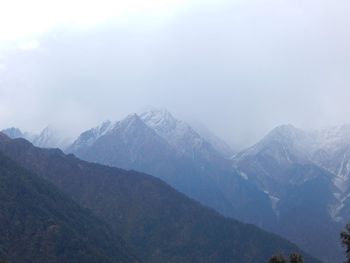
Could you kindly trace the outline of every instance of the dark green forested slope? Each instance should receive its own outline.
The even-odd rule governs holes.
[[[156,263],[266,263],[273,253],[280,253],[300,252],[296,246],[281,238],[263,231],[251,225],[244,224],[232,219],[228,219],[188,198],[154,177],[135,172],[88,163],[80,160],[71,155],[64,155],[60,150],[47,150],[36,148],[29,143],[22,139],[12,140],[0,137],[0,150],[21,165],[52,182],[80,204],[90,209],[97,215],[104,220],[130,244],[139,257],[147,262]],[[320,262],[304,254],[306,262],[311,263]]]
[[[0,260],[7,260],[14,263],[26,263],[31,262],[35,263],[76,262],[92,263],[99,262],[137,262],[121,240],[115,235],[110,234],[110,230],[107,226],[85,209],[81,208],[73,201],[61,194],[54,186],[20,167],[12,161],[0,154]]]

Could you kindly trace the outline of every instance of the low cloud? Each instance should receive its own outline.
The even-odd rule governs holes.
[[[314,1],[270,0],[266,1],[251,0],[247,1],[207,1],[196,3],[159,23],[152,20],[130,19],[114,21],[86,30],[71,28],[59,28],[41,36],[34,51],[27,48],[27,52],[9,52],[3,59],[7,72],[0,77],[0,100],[1,110],[7,112],[1,115],[0,123],[2,127],[11,125],[22,126],[26,129],[37,130],[49,124],[62,127],[73,133],[77,133],[106,119],[118,119],[147,105],[166,107],[181,118],[199,120],[238,148],[252,143],[276,125],[290,123],[303,128],[311,128],[348,122],[350,83],[350,19],[346,11],[350,6],[349,2],[342,0],[336,2],[328,0]]]

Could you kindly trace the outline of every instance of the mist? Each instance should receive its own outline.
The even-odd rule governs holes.
[[[36,132],[48,125],[56,126],[73,136],[107,119],[118,120],[147,106],[166,108],[178,117],[190,121],[200,121],[236,148],[241,148],[251,144],[275,126],[289,123],[301,128],[310,129],[349,122],[350,46],[350,19],[347,13],[350,3],[344,0],[334,1],[250,0],[240,1],[185,1],[169,11],[148,9],[143,13],[136,13],[122,18],[110,16],[97,24],[82,27],[67,23],[57,24],[40,32],[10,40],[1,40],[0,51],[0,128],[13,126]]]

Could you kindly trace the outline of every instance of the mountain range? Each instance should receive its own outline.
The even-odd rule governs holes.
[[[36,223],[43,221],[43,228],[39,224],[39,229],[48,229],[49,233],[43,232],[54,240],[51,242],[43,242],[50,253],[55,247],[55,241],[64,248],[58,247],[50,256],[58,254],[61,260],[67,262],[129,262],[138,260],[130,251],[134,251],[137,257],[146,262],[241,262],[266,262],[272,254],[298,252],[304,254],[305,260],[311,263],[320,262],[301,251],[293,244],[275,235],[263,231],[252,225],[244,224],[233,219],[225,218],[213,210],[205,207],[178,192],[157,178],[137,172],[124,170],[81,161],[72,155],[65,155],[61,150],[37,148],[24,139],[11,139],[0,133],[0,157],[4,159],[1,176],[6,176],[9,181],[2,194],[6,197],[0,200],[0,207],[6,207],[0,210],[0,218],[11,216],[11,226],[17,226],[14,230],[1,228],[1,231],[15,231],[14,235],[3,235],[10,244],[16,244],[16,237],[34,237],[28,231],[39,232],[34,224],[21,230],[21,223],[28,223],[27,218],[20,214],[18,223],[12,211],[19,208],[18,212],[25,213]],[[39,247],[28,248],[28,244],[37,244],[31,242],[22,244],[25,252],[10,253],[11,247],[0,250],[0,256],[12,259],[21,258],[18,262],[43,262],[29,256],[44,250]],[[84,247],[85,243],[90,242],[91,254],[99,254],[89,260],[75,259],[78,253],[65,261],[64,247],[74,249],[70,242],[71,239],[80,249],[82,255],[89,256],[89,247]],[[74,221],[76,217],[85,216],[86,220]],[[57,262],[53,259],[44,257],[45,262]],[[26,188],[34,192],[24,196]],[[53,206],[51,199],[57,201],[57,206]],[[93,231],[99,227],[100,231],[95,235]],[[113,256],[113,260],[109,261],[107,256]],[[47,241],[46,236],[38,237]],[[38,211],[42,206],[43,212]],[[78,235],[83,237],[81,242]],[[96,224],[91,227],[90,222]],[[102,232],[109,227],[109,231]],[[16,200],[20,203],[12,203]],[[13,194],[17,199],[13,199]]]
[[[179,191],[226,216],[250,223],[287,238],[309,253],[327,262],[341,261],[343,257],[342,249],[339,244],[339,232],[350,217],[350,162],[350,126],[346,125],[319,130],[305,131],[290,125],[283,125],[274,129],[254,145],[235,154],[229,146],[205,128],[191,125],[176,118],[166,110],[153,109],[139,114],[132,114],[120,121],[113,122],[109,121],[82,133],[72,144],[64,149],[66,153],[71,153],[84,160],[129,170],[135,170],[151,174],[163,180]]]
[[[115,123],[106,122],[97,127],[82,133],[72,145],[66,149],[66,153],[72,153],[83,160],[126,169],[131,169],[151,174],[163,180],[181,192],[205,205],[213,208],[225,215],[250,223],[261,225],[274,224],[273,213],[268,195],[261,191],[253,184],[243,178],[236,170],[232,169],[232,160],[223,157],[223,153],[218,152],[208,141],[185,122],[177,119],[165,110],[154,110],[139,114],[131,114],[124,119]]]
[[[13,127],[2,130],[1,132],[14,139],[17,138],[23,138],[33,143],[35,146],[43,148],[61,148],[63,149],[70,145],[71,143],[69,139],[62,135],[62,132],[52,126],[47,126],[38,134],[33,134],[29,132],[23,132],[18,128]]]

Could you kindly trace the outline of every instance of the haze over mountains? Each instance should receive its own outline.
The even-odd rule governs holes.
[[[293,252],[302,253],[305,263],[332,263],[350,261],[350,123],[350,88],[350,0],[310,0],[234,0],[88,0],[12,0],[0,2],[0,261],[0,263],[102,262],[133,263],[271,263]]]
[[[100,126],[83,133],[66,151],[86,160],[100,163],[111,166],[137,170],[151,174],[160,178],[185,194],[200,201],[204,204],[214,208],[222,213],[239,219],[243,219],[247,222],[255,222],[257,212],[259,220],[266,220],[266,225],[273,222],[269,216],[263,217],[270,209],[268,197],[253,185],[242,178],[234,171],[230,160],[222,157],[225,153],[218,153],[214,147],[186,123],[175,118],[168,112],[164,110],[154,110],[138,114],[131,114],[124,119],[115,123],[106,122]],[[260,206],[255,205],[256,200],[260,200]],[[244,203],[236,202],[243,197]]]
[[[194,128],[185,122],[175,118],[171,113],[163,109],[153,109],[139,114],[132,114],[120,121],[115,122],[107,121],[96,127],[82,133],[65,151],[85,160],[111,166],[140,171],[151,174],[163,180],[181,192],[227,216],[251,223],[287,238],[315,256],[327,262],[339,261],[343,258],[339,240],[339,232],[350,217],[349,161],[350,129],[348,125],[307,132],[289,125],[280,126],[273,130],[255,145],[233,155],[229,146],[210,132],[198,127]],[[9,135],[20,133],[9,130],[4,130]]]
[[[26,140],[20,139],[12,140],[0,133],[0,160],[6,163],[2,168],[7,170],[5,174],[1,173],[1,179],[16,180],[16,176],[22,179],[16,184],[11,184],[3,194],[8,198],[9,191],[22,191],[27,188],[38,194],[31,197],[32,191],[23,199],[20,195],[16,194],[18,202],[25,202],[26,210],[20,210],[27,216],[37,215],[35,203],[52,204],[50,197],[56,195],[57,203],[61,202],[59,198],[66,198],[66,204],[62,203],[59,218],[47,215],[49,224],[49,230],[59,231],[61,225],[67,221],[73,224],[69,229],[75,230],[75,235],[91,235],[96,227],[100,227],[100,232],[93,238],[86,238],[93,252],[100,253],[93,258],[78,240],[82,255],[88,257],[87,261],[75,258],[76,254],[62,255],[62,244],[66,244],[69,249],[75,248],[69,244],[69,236],[64,236],[66,243],[55,236],[53,240],[58,242],[56,250],[42,250],[49,257],[56,257],[67,262],[122,262],[136,261],[119,237],[121,236],[137,257],[148,262],[172,262],[176,263],[205,262],[266,262],[273,253],[282,253],[301,252],[308,262],[315,263],[320,262],[300,251],[296,246],[281,238],[263,231],[254,226],[241,223],[233,219],[226,218],[179,193],[158,179],[145,174],[84,162],[71,155],[65,155],[61,150],[36,148]],[[18,255],[18,251],[12,252],[10,246],[0,251],[1,257],[24,262],[20,256],[39,262],[40,256],[35,248]],[[95,220],[97,225],[90,227],[88,221],[75,222],[72,213],[84,211],[77,204],[91,211],[85,211],[86,220]],[[5,199],[0,199],[0,209],[5,205],[9,211],[19,208],[19,204],[9,202]],[[91,215],[90,212],[106,223],[112,229],[107,233],[102,232],[105,226]],[[11,231],[22,237],[21,224]],[[14,219],[12,213],[2,210],[1,215],[8,216],[10,221]],[[89,228],[89,232],[79,233],[81,227]],[[98,239],[102,234],[106,235],[105,240]],[[60,262],[50,258],[45,262]],[[44,238],[44,245],[51,241]],[[73,207],[68,212],[64,207]],[[44,207],[46,211],[54,208]],[[38,242],[43,242],[39,235]],[[72,203],[71,198],[78,204]],[[41,187],[38,192],[36,186]],[[34,217],[34,223],[38,223]],[[96,240],[95,244],[90,242]],[[11,242],[16,241],[10,238]]]
[[[42,130],[39,134],[34,134],[27,132],[22,132],[20,129],[13,127],[5,129],[1,131],[11,138],[24,138],[32,142],[35,146],[45,148],[60,148],[64,149],[65,148],[71,143],[69,139],[69,138],[64,137],[61,132],[57,129],[51,126],[48,126]]]

